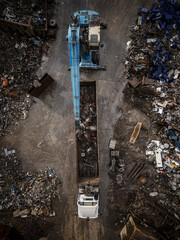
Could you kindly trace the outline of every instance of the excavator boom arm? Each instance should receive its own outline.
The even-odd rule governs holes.
[[[72,87],[73,100],[74,112],[75,121],[78,122],[79,122],[80,118],[80,85],[79,66],[79,48],[80,50],[79,43],[79,34],[80,28],[76,26],[69,26],[68,34],[67,38],[68,37],[69,50],[70,62],[71,75]]]

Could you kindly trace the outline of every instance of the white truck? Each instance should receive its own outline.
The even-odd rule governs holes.
[[[92,183],[89,184],[79,185],[79,191],[77,201],[78,211],[78,215],[80,218],[84,218],[89,219],[98,218],[99,214],[99,185],[95,185]]]

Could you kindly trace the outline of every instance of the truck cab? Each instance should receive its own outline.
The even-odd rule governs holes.
[[[81,187],[79,188],[79,192],[78,196],[77,201],[78,212],[77,213],[79,218],[83,218],[90,219],[98,218],[99,214],[99,187],[97,186],[87,185],[83,187]]]

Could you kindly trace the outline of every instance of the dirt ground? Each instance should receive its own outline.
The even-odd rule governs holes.
[[[124,95],[123,90],[126,84],[126,80],[124,76],[124,65],[123,61],[126,47],[126,43],[129,39],[130,30],[132,25],[136,19],[137,10],[141,7],[150,7],[153,2],[144,0],[124,1],[113,1],[107,0],[99,1],[68,0],[70,1],[59,1],[57,20],[58,26],[57,37],[50,49],[47,58],[38,73],[40,77],[46,72],[54,78],[55,82],[52,88],[43,98],[35,99],[27,119],[19,125],[11,128],[12,135],[8,135],[2,139],[1,148],[15,149],[17,153],[23,160],[23,167],[27,170],[42,169],[48,166],[54,168],[61,179],[63,187],[62,200],[56,204],[57,217],[51,230],[48,235],[48,239],[62,239],[66,240],[71,239],[83,240],[92,239],[119,239],[118,233],[123,224],[119,224],[127,215],[125,203],[128,201],[128,195],[124,192],[118,191],[113,185],[113,178],[109,177],[109,151],[108,147],[109,139],[114,135],[114,127],[117,127],[116,136],[126,128],[125,133],[120,141],[124,143],[121,146],[122,155],[128,158],[128,147],[125,143],[136,122],[142,120],[146,122],[147,126],[142,129],[141,135],[141,139],[136,142],[142,146],[141,152],[146,145],[141,144],[148,139],[148,126],[150,123],[146,115],[132,108],[126,109],[126,103],[123,99]],[[71,21],[70,15],[74,12],[80,9],[85,9],[87,4],[89,9],[99,12],[102,18],[102,22],[107,23],[109,29],[100,31],[103,45],[100,55],[100,63],[108,68],[106,71],[91,72],[84,72],[80,74],[81,81],[97,81],[97,86],[98,130],[99,150],[101,205],[102,217],[88,222],[84,220],[75,217],[77,192],[76,173],[77,164],[75,156],[75,129],[73,117],[73,108],[70,73],[67,69],[69,62],[68,45],[66,41],[68,26]],[[121,209],[118,201],[121,201],[123,207]],[[135,151],[138,158],[138,147]],[[124,97],[130,98],[132,96],[128,95]],[[43,141],[39,148],[37,145]],[[139,158],[143,157],[139,152]],[[120,118],[125,115],[127,118]],[[139,108],[143,109],[142,104]]]

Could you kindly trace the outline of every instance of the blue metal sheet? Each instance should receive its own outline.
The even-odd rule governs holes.
[[[176,34],[179,34],[180,14],[180,5],[177,1],[173,0],[160,0],[159,5],[155,4],[152,9],[148,16],[151,20],[155,22],[155,26],[157,26],[156,23],[158,23],[160,27],[163,31],[167,40],[171,40],[169,39],[173,36],[170,36],[170,30],[173,29],[176,31]],[[155,52],[153,54],[153,63],[151,66],[150,72],[149,73],[150,77],[163,81],[165,80],[169,83],[173,81],[173,79],[167,79],[167,73],[169,68],[168,63],[170,55],[170,51],[167,51],[168,48],[164,44],[161,40],[157,39],[156,43],[155,41],[156,48]],[[170,44],[171,48],[177,48],[177,44],[180,44],[180,40],[179,39],[175,39],[172,44],[171,42]]]
[[[178,148],[180,149],[180,144],[178,140],[174,140],[175,143]],[[170,132],[172,136],[176,136],[174,132],[172,131],[174,130],[170,130]]]
[[[171,38],[169,34],[166,35],[167,40],[171,40],[169,39]]]
[[[180,40],[175,39],[174,42],[178,44],[180,44]]]
[[[139,10],[143,13],[148,13],[150,11],[146,8],[142,8]]]
[[[174,18],[173,17],[171,14],[165,13],[164,13],[166,20],[170,20]]]
[[[165,55],[165,59],[168,60],[170,55],[170,52],[168,51],[166,51]]]

